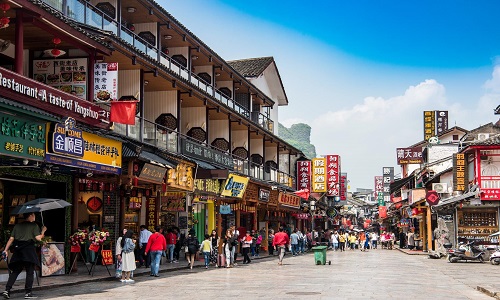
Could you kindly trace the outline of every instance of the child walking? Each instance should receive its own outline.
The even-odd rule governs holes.
[[[210,262],[210,255],[212,251],[212,244],[210,240],[210,236],[211,235],[205,234],[205,240],[201,243],[200,248],[200,252],[203,252],[205,264],[205,267],[207,270]]]

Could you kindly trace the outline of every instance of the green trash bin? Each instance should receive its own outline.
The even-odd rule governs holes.
[[[327,246],[317,246],[312,248],[313,252],[314,250],[314,256],[315,264],[318,265],[325,265],[326,263],[326,254]],[[331,265],[331,262],[330,263]]]

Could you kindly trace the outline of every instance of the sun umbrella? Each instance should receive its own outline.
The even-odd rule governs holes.
[[[60,199],[42,198],[38,198],[31,201],[27,202],[22,205],[17,206],[13,208],[10,214],[12,215],[28,213],[37,212],[42,212],[48,210],[58,209],[67,207],[72,205],[67,201]],[[43,214],[41,214],[42,218],[42,225],[43,223]]]

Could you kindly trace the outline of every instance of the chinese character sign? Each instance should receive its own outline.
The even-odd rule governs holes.
[[[409,164],[419,164],[423,163],[422,152],[422,148],[420,147],[417,147],[413,148],[397,148],[397,163],[398,165]]]
[[[448,111],[436,111],[436,135],[440,135],[441,134],[445,131],[448,130]]]
[[[297,190],[304,189],[310,189],[311,181],[311,161],[297,161],[297,165],[296,169],[297,173]]]
[[[383,192],[383,176],[375,176],[374,179],[374,196],[377,197],[379,192]]]
[[[33,63],[33,77],[35,80],[48,85],[54,87],[67,93],[74,91],[79,98],[86,99],[87,75],[87,66],[88,62],[87,58],[64,58],[66,59],[34,60]]]
[[[93,91],[94,100],[106,101],[113,100],[117,100],[118,88],[118,63],[114,62],[109,63],[96,63],[94,67],[94,93]]]
[[[423,115],[424,121],[424,140],[427,141],[433,136],[435,135],[436,122],[435,121],[435,112],[433,111],[424,111]]]
[[[461,153],[457,153],[453,154],[453,178],[454,190],[457,191],[464,191],[466,190],[468,186],[467,173],[467,160],[465,154]]]
[[[146,225],[148,229],[148,230],[154,232],[155,230],[156,225],[158,225],[158,214],[156,208],[156,198],[152,197],[147,199],[146,221]]]
[[[384,196],[386,196],[390,195],[390,183],[394,181],[394,167],[384,167],[383,170],[383,190]]]
[[[347,177],[347,173],[341,173],[340,182],[340,200],[342,201],[346,201],[347,199],[347,192],[348,188]]]
[[[326,158],[314,158],[312,161],[312,181],[311,185],[312,189],[312,192],[322,193],[327,191],[326,172]]]
[[[340,155],[328,155],[326,156],[327,186],[327,196],[339,196],[340,194],[339,190],[340,176]]]

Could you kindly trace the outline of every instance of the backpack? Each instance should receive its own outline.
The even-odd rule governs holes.
[[[192,252],[196,252],[198,250],[199,246],[198,240],[194,237],[190,237],[189,239],[188,237],[187,245],[188,249]]]

